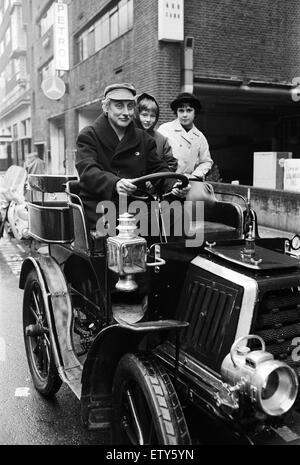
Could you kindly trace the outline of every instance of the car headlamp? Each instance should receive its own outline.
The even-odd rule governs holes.
[[[250,335],[239,338],[232,346],[230,352],[224,359],[221,367],[221,371],[223,378],[244,396],[249,397],[254,406],[271,416],[278,416],[283,414],[291,408],[297,396],[298,390],[298,380],[295,371],[288,365],[283,362],[275,360],[272,354],[265,351],[265,343],[261,337],[254,335]],[[250,339],[257,339],[261,342],[262,350],[252,350],[241,342]]]
[[[292,239],[290,241],[291,248],[294,250],[299,250],[300,246],[300,237],[297,233],[296,235],[294,235]]]
[[[134,215],[128,213],[120,214],[119,221],[119,225],[117,228],[119,232],[118,236],[107,238],[108,256],[108,268],[119,275],[119,279],[116,285],[117,290],[132,292],[137,288],[137,284],[134,279],[134,274],[145,272],[146,270],[146,265],[147,243],[145,239],[136,234],[136,227]]]

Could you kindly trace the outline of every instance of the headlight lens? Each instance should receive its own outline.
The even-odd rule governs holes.
[[[290,242],[291,246],[292,249],[294,250],[298,250],[300,247],[300,237],[297,233],[291,240]]]

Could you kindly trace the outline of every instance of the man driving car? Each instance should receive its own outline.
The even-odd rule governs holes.
[[[126,83],[109,85],[105,89],[102,104],[103,113],[98,117],[94,123],[82,129],[77,137],[77,147],[76,166],[80,179],[80,194],[87,216],[90,228],[94,230],[98,217],[96,210],[98,202],[102,200],[110,200],[117,202],[120,195],[130,196],[138,187],[132,183],[133,179],[152,173],[165,172],[171,172],[166,162],[160,159],[157,154],[155,140],[147,132],[135,127],[133,120],[134,116],[136,91],[133,85]],[[163,193],[171,190],[174,197],[185,198],[190,186],[180,189],[180,183],[174,179],[166,179],[158,184]]]

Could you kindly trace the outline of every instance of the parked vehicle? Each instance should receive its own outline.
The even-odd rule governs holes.
[[[19,240],[28,238],[28,216],[27,205],[25,199],[25,185],[27,178],[27,173],[24,168],[16,165],[11,165],[2,178],[0,185],[0,238],[5,233]]]
[[[298,258],[291,256],[288,239],[281,237],[266,239],[255,237],[251,222],[245,235],[244,226],[249,221],[250,207],[245,213],[238,203],[219,201],[205,205],[204,220],[194,215],[189,227],[196,232],[204,228],[204,243],[186,247],[186,238],[169,241],[162,228],[156,242],[149,245],[143,237],[136,235],[132,215],[125,213],[120,217],[119,234],[106,237],[88,229],[79,193],[79,181],[66,177],[31,175],[29,179],[32,199],[28,202],[30,235],[45,244],[37,255],[27,258],[23,264],[20,279],[20,288],[24,289],[23,313],[24,337],[29,367],[35,387],[43,396],[50,396],[59,390],[62,382],[66,382],[81,402],[83,423],[88,427],[111,430],[112,444],[149,444],[180,445],[206,443],[247,444],[300,444],[300,425],[298,391],[300,364],[297,348],[300,340],[300,271]],[[187,180],[183,175],[160,173],[136,179],[136,184],[173,175],[186,184]],[[157,213],[158,224],[162,227],[161,203],[159,198]]]

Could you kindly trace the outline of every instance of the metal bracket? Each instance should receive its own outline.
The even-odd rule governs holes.
[[[156,244],[154,246],[154,255],[155,261],[150,263],[146,263],[147,266],[150,267],[155,267],[155,273],[158,273],[160,270],[160,266],[167,264],[165,260],[161,258],[161,250],[160,245]],[[151,245],[150,252],[152,247]]]

